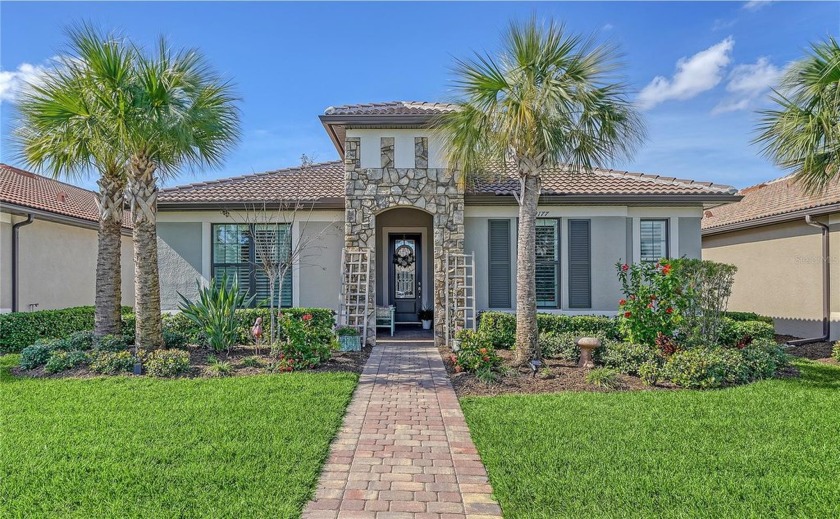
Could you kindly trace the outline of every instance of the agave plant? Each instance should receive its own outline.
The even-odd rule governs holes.
[[[209,285],[203,286],[197,281],[199,297],[197,301],[191,301],[182,294],[178,294],[182,301],[179,307],[182,313],[199,326],[211,349],[216,352],[229,351],[235,344],[238,338],[236,310],[250,305],[255,296],[248,297],[240,292],[238,280],[235,276],[231,281],[225,273],[218,284],[215,279],[211,279]]]

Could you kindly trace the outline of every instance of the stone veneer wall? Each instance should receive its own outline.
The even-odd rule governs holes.
[[[368,248],[372,251],[369,293],[370,300],[376,302],[376,253],[375,249],[376,215],[387,209],[400,207],[424,210],[432,215],[434,236],[432,241],[433,245],[435,332],[436,344],[444,341],[445,299],[445,287],[444,266],[447,252],[464,253],[464,194],[450,170],[442,168],[428,168],[428,137],[415,137],[415,168],[394,168],[394,137],[382,137],[380,148],[381,168],[361,168],[360,138],[348,137],[345,144],[345,206],[346,210],[345,229],[345,248]],[[369,336],[375,339],[376,334],[374,312],[369,317]]]

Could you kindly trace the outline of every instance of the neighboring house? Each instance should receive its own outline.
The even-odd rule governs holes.
[[[96,193],[0,163],[0,312],[53,309],[94,304],[97,248],[98,211]],[[131,231],[127,218],[122,243],[122,300],[124,305],[134,305],[134,276]]]
[[[744,197],[737,203],[707,210],[703,220],[703,258],[736,265],[738,270],[729,309],[757,312],[774,318],[778,333],[808,338],[822,335],[823,309],[823,265],[827,263],[830,270],[830,307],[831,339],[840,339],[840,181],[834,181],[821,195],[808,195],[788,176],[747,188],[738,193]],[[805,215],[809,215],[816,221],[829,226],[829,255],[824,259],[822,252],[822,229],[806,224]]]
[[[423,306],[434,307],[437,338],[443,337],[444,326],[471,325],[472,310],[515,310],[516,242],[519,182],[515,173],[502,171],[462,186],[446,166],[439,134],[428,128],[435,115],[453,108],[449,105],[413,101],[331,107],[320,118],[341,160],[165,189],[160,193],[158,222],[163,307],[168,310],[176,309],[179,292],[194,297],[196,279],[205,281],[224,272],[238,272],[240,281],[259,300],[267,298],[267,283],[255,263],[253,239],[241,213],[245,208],[295,199],[314,204],[305,232],[320,235],[310,257],[296,265],[281,297],[281,304],[339,308],[340,293],[354,290],[343,283],[347,269],[342,264],[342,248],[357,252],[347,260],[370,261],[368,297],[379,306],[395,305],[397,322],[418,322],[416,312]],[[620,293],[615,262],[655,260],[661,257],[701,257],[700,222],[704,209],[738,200],[732,187],[654,175],[602,170],[579,175],[558,169],[547,172],[543,180],[538,227],[537,297],[540,311],[574,314],[615,314]],[[463,260],[458,254],[474,254],[474,274],[452,266]],[[468,286],[466,292],[451,289],[459,283]],[[290,230],[298,240],[302,224]]]

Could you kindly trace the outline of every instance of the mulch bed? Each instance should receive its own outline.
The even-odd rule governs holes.
[[[831,357],[833,342],[817,342],[814,343],[790,347],[785,350],[792,355],[822,362],[833,364],[839,364]],[[776,335],[777,342],[784,343],[790,340],[795,340],[799,338],[783,335]]]
[[[230,353],[224,352],[216,354],[205,348],[190,346],[186,348],[190,355],[190,372],[183,376],[189,378],[208,377],[209,358],[215,356],[218,361],[230,362],[233,369],[229,376],[247,376],[268,373],[266,367],[275,360],[269,355],[269,349],[264,347],[259,351],[252,345],[234,347]],[[335,351],[329,360],[316,368],[306,372],[350,372],[361,373],[372,349],[370,346],[366,346],[359,352],[347,352]],[[12,368],[11,372],[17,376],[40,378],[89,378],[103,375],[91,372],[85,366],[53,374],[47,373],[43,366],[31,370],[23,370],[17,367]],[[243,360],[247,357],[256,357],[263,363],[265,367],[251,367],[243,365]]]
[[[441,347],[440,350],[454,389],[458,397],[471,396],[492,396],[506,394],[528,394],[551,393],[563,391],[596,392],[653,390],[675,389],[676,386],[666,384],[654,386],[645,385],[638,377],[622,374],[617,377],[619,384],[615,389],[604,388],[587,383],[585,379],[588,369],[579,368],[572,362],[556,359],[544,359],[542,369],[548,368],[547,373],[540,372],[535,377],[528,367],[515,367],[513,362],[514,352],[510,350],[497,350],[497,354],[503,359],[504,374],[498,382],[488,384],[477,379],[474,375],[467,373],[456,373],[449,358],[452,352],[447,347]]]

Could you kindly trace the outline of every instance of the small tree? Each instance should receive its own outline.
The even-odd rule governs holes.
[[[686,343],[690,345],[703,343],[714,344],[719,341],[724,316],[732,290],[737,266],[696,259],[679,259],[672,262],[681,284],[681,296],[680,311],[682,318],[680,329]]]
[[[256,264],[266,277],[269,287],[269,300],[268,305],[270,309],[269,344],[274,344],[278,338],[279,331],[276,320],[275,302],[281,294],[289,272],[296,265],[312,265],[305,262],[324,247],[317,244],[330,230],[334,222],[330,222],[321,229],[314,232],[307,232],[315,203],[298,200],[280,202],[274,207],[270,207],[265,203],[246,206],[240,218],[226,211],[227,216],[238,219],[243,223],[248,225],[248,231],[254,243]],[[305,156],[304,167],[308,167]],[[258,300],[259,305],[265,303]]]

